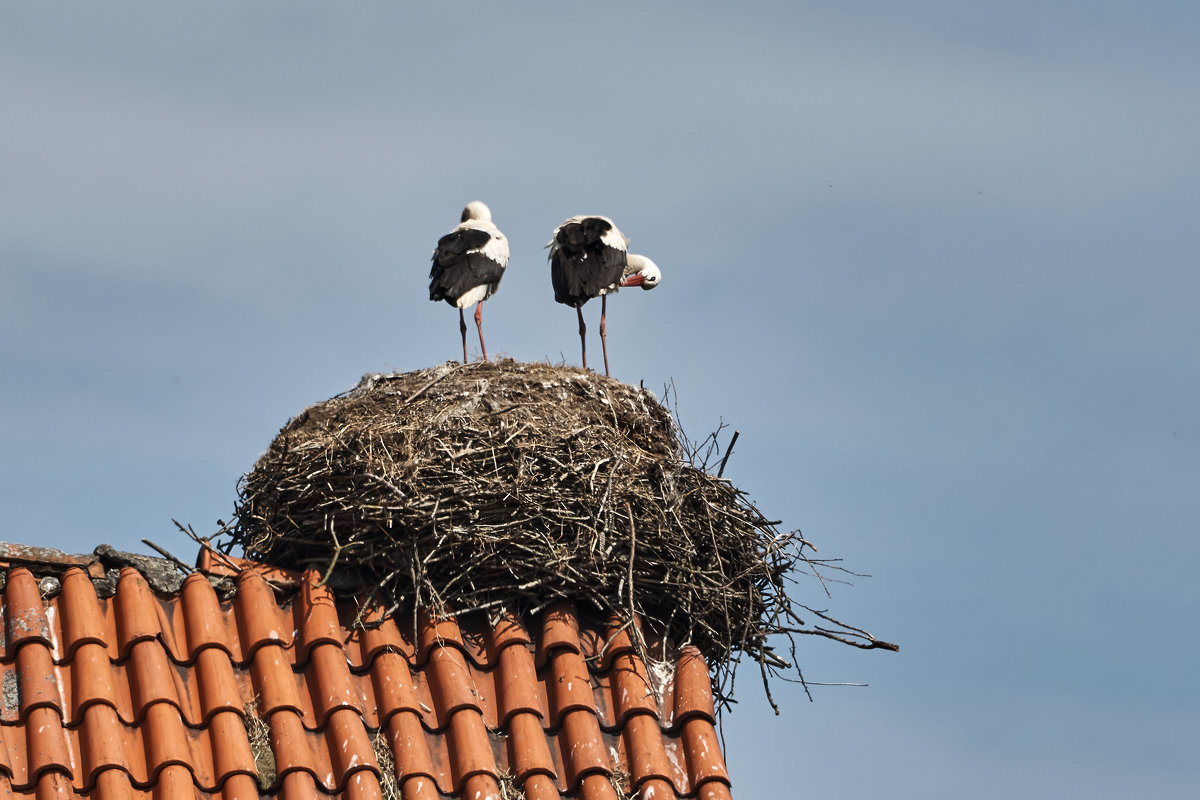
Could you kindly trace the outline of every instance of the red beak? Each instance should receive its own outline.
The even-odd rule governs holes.
[[[623,279],[620,284],[621,287],[641,286],[644,282],[645,278],[642,273],[636,273]]]

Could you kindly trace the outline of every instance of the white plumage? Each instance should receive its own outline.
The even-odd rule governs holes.
[[[463,210],[460,224],[452,231],[440,239],[433,255],[430,276],[430,299],[435,302],[443,300],[459,309],[464,361],[467,361],[466,338],[466,325],[462,309],[476,304],[475,320],[478,330],[483,360],[488,360],[482,332],[482,303],[496,292],[509,259],[509,249],[507,239],[492,221],[490,209],[481,201],[472,201]]]

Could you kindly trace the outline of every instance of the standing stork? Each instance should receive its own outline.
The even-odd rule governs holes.
[[[496,292],[509,259],[509,246],[505,237],[492,221],[490,209],[481,201],[472,201],[463,210],[460,224],[451,232],[440,238],[433,254],[429,289],[431,302],[443,300],[459,309],[464,364],[468,361],[466,341],[467,328],[462,309],[476,304],[475,319],[479,336],[483,361],[488,361],[482,330],[482,303]]]
[[[587,368],[586,351],[586,327],[581,308],[589,299],[599,296],[602,300],[600,330],[606,375],[609,371],[606,347],[606,296],[624,286],[641,286],[645,291],[656,287],[661,279],[660,269],[648,258],[627,252],[628,240],[609,218],[601,216],[582,215],[572,217],[557,227],[549,244],[552,282],[556,301],[577,308],[582,351],[583,367]]]

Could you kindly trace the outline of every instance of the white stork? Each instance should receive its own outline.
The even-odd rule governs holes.
[[[583,363],[586,369],[586,327],[581,308],[589,299],[599,296],[602,300],[600,328],[606,375],[609,371],[606,347],[606,296],[624,286],[641,286],[645,291],[657,287],[661,278],[660,269],[648,258],[627,252],[628,240],[610,219],[602,216],[582,215],[572,217],[556,228],[549,244],[552,280],[556,301],[577,308]]]
[[[433,254],[430,276],[430,301],[444,300],[459,309],[464,361],[467,363],[466,330],[463,308],[476,304],[475,319],[479,335],[483,360],[488,361],[482,331],[482,302],[495,293],[509,259],[509,246],[505,237],[492,221],[490,209],[481,201],[472,201],[463,210],[460,224],[450,233],[440,238]]]

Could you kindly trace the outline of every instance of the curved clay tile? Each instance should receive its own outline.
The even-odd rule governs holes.
[[[299,715],[305,709],[300,697],[301,680],[292,670],[287,651],[277,644],[269,643],[255,649],[250,666],[253,694],[245,704],[252,706],[259,717],[269,719],[276,711],[287,710]]]
[[[659,705],[646,670],[645,663],[630,652],[623,652],[612,661],[610,671],[616,714],[615,727],[621,727],[632,713],[649,713],[657,719],[659,712]]]
[[[674,686],[675,718],[681,721],[681,739],[690,785],[697,794],[719,798],[728,798],[730,780],[721,751],[719,738],[715,728],[715,711],[710,679],[704,659],[695,647],[684,647],[676,667]]]
[[[94,776],[95,780],[90,796],[100,800],[132,800],[140,795],[132,785],[128,774],[125,770],[118,768],[111,768],[103,771]]]
[[[345,643],[345,633],[339,622],[337,607],[333,596],[327,586],[317,586],[320,577],[313,569],[305,573],[300,593],[292,605],[294,625],[298,635],[296,643],[296,665],[305,665],[311,657],[311,650],[320,644],[329,644],[341,650]]]
[[[420,620],[418,631],[418,646],[416,666],[424,667],[428,662],[432,654],[446,648],[454,648],[463,655],[464,660],[468,653],[468,648],[464,641],[462,632],[455,618],[435,619],[426,616]]]
[[[7,781],[13,777],[19,767],[20,771],[24,775],[23,728],[15,725],[0,725],[0,779]],[[14,741],[10,745],[10,737]],[[19,738],[20,742],[15,741]]]
[[[60,677],[53,661],[52,653],[39,638],[25,641],[17,653],[15,662],[21,721],[27,721],[31,710],[45,706],[53,709],[60,718],[65,717],[68,705],[64,700],[60,685]]]
[[[552,729],[561,728],[565,716],[574,710],[582,710],[594,717],[597,716],[595,699],[592,687],[592,678],[581,655],[577,651],[561,648],[554,651],[546,668],[547,675],[546,682],[551,714],[549,724]]]
[[[656,718],[649,714],[642,713],[633,715],[624,721],[622,733],[630,778],[631,788],[636,791],[648,780],[655,779],[665,781],[686,790],[688,776],[673,768],[672,760],[668,755]],[[679,759],[674,759],[676,766]]]
[[[116,641],[115,631],[110,626],[90,578],[85,572],[77,568],[73,568],[64,573],[57,601],[58,612],[63,631],[61,660],[65,662],[72,662],[79,647],[86,644],[99,645],[106,649]]]
[[[395,713],[406,711],[419,716],[421,711],[413,676],[410,670],[408,660],[398,653],[384,650],[371,659],[370,677],[372,686],[377,727],[384,727]]]
[[[370,671],[376,658],[385,653],[400,654],[410,665],[416,661],[416,646],[412,641],[402,635],[394,619],[389,618],[380,620],[382,609],[377,607],[365,616],[363,628],[355,630],[351,638],[352,651],[351,658],[352,670],[363,672]]]
[[[385,733],[394,761],[394,774],[398,781],[405,782],[413,776],[424,776],[430,784],[436,782],[438,775],[435,771],[425,731],[418,714],[404,709],[389,717]]]
[[[159,617],[160,608],[148,583],[134,568],[127,567],[122,570],[115,599],[119,660],[123,661],[129,658],[132,647],[141,642],[158,640],[163,632]]]
[[[574,710],[565,714],[560,732],[557,737],[565,772],[563,776],[567,791],[572,792],[579,789],[585,777],[599,775],[606,783],[613,773],[607,746],[594,713],[586,710]]]
[[[315,776],[308,772],[302,771],[293,771],[281,776],[278,791],[275,796],[281,800],[328,800],[328,795],[318,787],[319,785]]]
[[[598,672],[605,672],[610,669],[613,658],[626,652],[636,652],[629,633],[629,625],[621,623],[616,617],[612,617],[607,624],[603,635],[597,634],[591,637],[585,637],[584,646],[585,655],[591,668]]]
[[[198,702],[192,695],[191,686],[183,681],[180,673],[171,662],[160,642],[156,640],[139,639],[129,649],[124,671],[130,681],[135,721],[143,722],[149,709],[156,705],[169,704],[176,708],[176,715],[193,725],[199,724],[202,718]]]
[[[638,792],[637,796],[642,800],[675,800],[679,797],[672,784],[664,780],[656,778],[652,778],[641,783],[638,788]]]
[[[105,704],[95,704],[84,711],[81,724],[77,732],[80,743],[81,761],[81,773],[77,780],[86,791],[99,783],[99,776],[106,771],[118,770],[127,775],[147,776],[142,750],[131,730],[122,724],[113,708]]]
[[[231,646],[229,634],[218,598],[207,578],[199,573],[193,573],[183,582],[179,605],[183,611],[183,640],[187,663],[194,663],[200,652],[207,648],[219,648],[232,660],[237,658]]]
[[[39,800],[48,800],[60,798],[66,799],[74,796],[73,788],[69,777],[61,772],[47,772],[37,777],[36,796]]]
[[[515,713],[534,715],[540,720],[549,716],[543,694],[540,690],[532,653],[525,642],[528,636],[519,637],[511,634],[512,626],[506,626],[506,631],[498,631],[493,648],[497,665],[496,688],[498,727],[506,728]]]
[[[564,649],[578,653],[582,652],[579,636],[578,622],[569,603],[561,602],[553,605],[544,612],[542,618],[542,626],[536,649],[535,662],[539,670],[544,668],[548,660],[557,650]]]
[[[482,716],[481,698],[463,652],[455,647],[433,645],[430,650],[425,670],[436,713],[437,730],[444,729],[455,714],[462,709],[469,709]]]
[[[336,782],[323,736],[307,731],[299,714],[287,709],[279,709],[270,714],[268,719],[270,744],[275,759],[276,785],[287,788],[291,776],[297,773],[307,774],[314,781],[330,790]],[[299,785],[304,786],[304,782],[300,780]]]
[[[526,800],[560,800],[561,794],[551,777],[540,773],[534,773],[517,781],[522,790]]]
[[[727,785],[731,782],[721,753],[718,734],[711,723],[701,718],[692,718],[684,723],[681,738],[682,745],[685,752],[689,780],[691,787],[698,787],[714,781]]]
[[[682,648],[675,668],[674,691],[674,712],[676,719],[683,720],[696,716],[702,716],[710,722],[715,722],[715,710],[710,678],[706,663],[698,650],[693,645]]]
[[[88,642],[78,647],[70,664],[70,708],[67,723],[71,728],[77,725],[84,711],[93,704],[106,704],[113,708],[124,723],[133,724],[136,720],[125,667],[112,664],[108,650],[100,643]]]
[[[254,756],[250,745],[244,720],[240,712],[224,711],[214,715],[203,730],[207,734],[201,738],[201,746],[207,746],[211,754],[213,782],[212,789],[217,789],[222,782],[235,775],[242,775],[257,780],[257,771]]]
[[[244,798],[259,798],[259,791],[256,777],[252,774],[250,775],[238,773],[227,776],[226,780],[218,787],[224,800],[240,800]]]
[[[489,734],[478,711],[474,709],[464,708],[452,714],[445,738],[449,755],[453,791],[467,797],[475,796],[465,790],[465,785],[473,779],[485,774],[493,783],[499,774]],[[475,785],[487,785],[487,783],[474,780]]]
[[[355,710],[344,708],[333,711],[329,719],[324,738],[336,786],[329,787],[341,792],[349,777],[363,770],[369,770],[378,777],[380,769],[371,744],[371,739],[363,723],[362,717]]]
[[[552,785],[558,776],[541,721],[541,718],[530,713],[516,713],[506,726],[507,736],[508,765],[518,784],[527,784],[539,775],[547,780]],[[533,783],[540,785],[539,780]]]
[[[695,800],[731,800],[731,794],[729,786],[725,783],[713,781],[704,784],[696,790]]]
[[[67,777],[68,783],[74,776],[73,759],[66,732],[62,727],[61,718],[55,709],[43,706],[32,710],[25,720],[24,728],[26,736],[25,775],[13,773],[13,785],[28,786],[36,782],[46,773],[59,773]]]
[[[347,800],[379,800],[383,797],[378,776],[371,771],[359,771],[352,774],[341,791],[341,796]]]
[[[402,797],[406,800],[443,800],[438,787],[433,779],[423,774],[416,774],[401,779]]]
[[[477,798],[481,800],[497,800],[501,797],[499,783],[494,775],[487,773],[476,773],[467,777],[460,791],[460,796],[464,798]]]
[[[309,651],[308,663],[305,670],[315,718],[305,726],[311,729],[324,729],[331,714],[340,709],[351,709],[361,717],[365,703],[358,682],[352,678],[343,649],[323,639]]]
[[[176,765],[181,766],[188,770],[190,775],[195,774],[195,782],[210,788],[215,783],[210,753],[204,753],[201,748],[193,749],[188,731],[178,713],[178,709],[169,703],[155,703],[148,707],[142,724],[143,742],[146,754],[147,783],[153,784],[160,782],[163,771]]]
[[[234,602],[244,663],[252,660],[257,649],[268,644],[288,648],[292,646],[294,635],[290,614],[286,617],[277,604],[274,592],[262,576],[254,570],[245,570],[238,577],[238,592]]]
[[[610,776],[602,774],[592,774],[582,778],[578,791],[578,797],[582,800],[618,800],[618,796],[611,782]]]
[[[511,615],[505,615],[497,619],[486,634],[488,659],[490,664],[498,664],[500,660],[500,655],[507,647],[519,645],[527,648],[532,646],[532,640],[528,633],[516,618]]]
[[[226,650],[218,648],[205,648],[198,653],[194,666],[198,684],[199,705],[202,714],[200,724],[207,725],[217,713],[232,712],[240,717],[244,711],[244,704],[229,654]]]
[[[55,646],[49,623],[46,617],[37,583],[31,573],[26,568],[14,568],[9,572],[4,601],[6,642],[5,660],[12,660],[20,647],[27,642],[39,642],[49,650]]]

